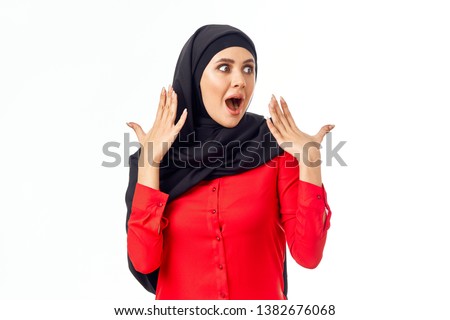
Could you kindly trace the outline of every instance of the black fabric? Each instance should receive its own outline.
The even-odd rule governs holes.
[[[263,116],[247,112],[235,128],[225,128],[209,117],[201,99],[200,84],[201,75],[205,67],[216,53],[228,47],[237,46],[246,48],[253,56],[257,65],[256,51],[252,40],[240,30],[226,25],[207,25],[197,30],[186,43],[181,52],[176,67],[173,82],[173,87],[178,96],[177,120],[180,116],[184,108],[188,108],[188,117],[177,139],[161,163],[160,178],[160,190],[169,194],[169,202],[202,180],[208,180],[227,175],[235,174],[258,167],[282,152],[269,130]]]
[[[237,126],[230,128],[223,127],[212,119],[207,113],[202,101],[200,89],[200,80],[204,69],[213,56],[218,52],[228,47],[237,46],[245,48],[253,55],[256,65],[257,61],[256,51],[252,40],[240,30],[227,25],[207,25],[198,29],[189,39],[182,49],[176,66],[172,85],[178,97],[178,104],[176,122],[180,117],[185,107],[189,112],[185,123],[178,136],[160,164],[160,190],[169,194],[168,203],[203,180],[209,180],[224,176],[236,174],[253,169],[265,163],[283,152],[270,132],[263,116],[248,112],[247,111]],[[131,206],[137,181],[139,150],[129,157],[130,170],[130,179],[126,194],[127,214],[127,225],[131,212]],[[148,291],[155,293],[156,289],[158,270],[149,274],[142,274],[136,271],[128,257],[130,271]],[[286,261],[284,276],[285,284],[285,295],[287,295]]]
[[[193,82],[195,85],[194,91],[195,95],[195,102],[193,103],[194,109],[194,127],[203,126],[206,124],[213,125],[217,125],[217,123],[210,118],[203,104],[201,97],[200,81],[204,70],[216,53],[231,46],[237,46],[245,48],[252,54],[255,59],[255,78],[256,80],[257,68],[256,60],[257,56],[253,43],[240,35],[236,34],[228,34],[216,39],[206,47],[193,71]],[[199,123],[200,118],[208,123]]]

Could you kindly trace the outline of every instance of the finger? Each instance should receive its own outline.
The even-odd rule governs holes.
[[[172,102],[170,107],[169,120],[171,124],[173,124],[177,113],[178,102],[178,98],[176,93],[177,92],[173,91],[173,97]]]
[[[283,97],[280,96],[280,101],[283,111],[284,114],[289,125],[292,129],[297,128],[297,127],[290,111],[286,102]]]
[[[272,117],[272,122],[275,127],[281,132],[286,132],[286,129],[280,119],[279,113],[277,112],[277,108],[275,98],[272,96],[271,100],[269,104],[269,111]]]
[[[168,97],[169,102],[168,102],[164,108],[164,112],[162,118],[162,122],[165,123],[170,122],[171,126],[172,125],[174,120],[171,113],[172,111],[172,106],[175,102],[176,104],[176,95],[175,91],[171,90],[170,97]]]
[[[185,108],[182,113],[178,121],[175,126],[177,133],[178,134],[182,128],[187,118],[187,108]]]
[[[167,97],[169,98],[167,99],[166,100],[165,108],[169,108],[170,104],[171,104],[173,89],[172,85],[169,85]]]
[[[272,122],[272,120],[268,118],[266,118],[266,121],[269,129],[277,141],[277,142],[279,145],[283,142],[282,140],[282,136],[280,132]]]
[[[145,133],[139,124],[132,122],[127,122],[127,125],[134,130],[135,133],[140,143],[142,144],[142,142],[144,139],[146,135]]]
[[[165,106],[163,107],[161,119],[162,123],[166,123],[168,116],[170,112],[170,106],[172,102],[174,92],[172,87],[170,84],[168,89]]]
[[[178,97],[175,91],[174,92],[174,97],[171,105],[170,116],[170,122],[173,123],[175,119],[177,113],[178,103]]]
[[[290,126],[285,116],[283,111],[282,111],[278,102],[274,95],[272,95],[272,99],[274,100],[277,114],[278,114],[279,118],[285,129],[286,130],[290,129]]]
[[[156,119],[159,120],[160,120],[163,112],[162,111],[163,107],[165,106],[166,100],[166,91],[164,87],[163,87],[160,95],[160,99],[157,112]]]
[[[332,130],[335,126],[333,125],[326,125],[322,127],[316,135],[316,136],[319,140],[321,142],[326,134]]]

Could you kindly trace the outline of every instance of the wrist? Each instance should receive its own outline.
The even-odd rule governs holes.
[[[303,181],[311,183],[315,185],[320,186],[322,185],[321,170],[320,166],[313,167],[302,164],[300,164],[299,169],[299,179]]]
[[[139,161],[139,166],[142,167],[159,167],[160,163],[162,162],[163,156],[156,154],[154,154],[152,149],[146,148],[142,148],[141,151]]]
[[[296,158],[300,165],[300,166],[304,166],[309,168],[313,168],[320,167],[321,163],[322,163],[321,158],[320,150],[316,149],[314,149],[314,150],[310,148],[310,149],[306,150],[303,152],[294,153],[295,158]]]
[[[138,183],[152,188],[156,190],[159,190],[159,163],[158,165],[154,165],[140,166],[138,169],[138,177],[137,181]]]

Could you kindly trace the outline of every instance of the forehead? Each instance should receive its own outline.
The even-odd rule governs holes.
[[[254,59],[253,55],[246,49],[242,47],[228,47],[218,52],[211,60],[211,62],[214,62],[218,60],[223,58],[235,60],[237,62],[246,60],[251,59],[255,60]]]

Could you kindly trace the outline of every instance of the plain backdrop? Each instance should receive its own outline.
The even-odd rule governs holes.
[[[347,165],[342,167],[336,160],[323,168],[323,178],[333,215],[323,259],[317,270],[308,270],[299,266],[289,257],[289,303],[334,304],[338,311],[336,319],[372,319],[414,316],[448,319],[449,254],[448,217],[448,110],[450,106],[450,10],[446,1],[349,1],[235,1],[8,1],[0,0],[0,132],[1,140],[0,175],[0,305],[20,304],[20,300],[63,301],[152,301],[155,297],[143,289],[128,270],[126,255],[125,208],[124,195],[129,178],[124,155],[137,149],[125,150],[126,136],[136,142],[135,134],[126,125],[127,121],[139,122],[146,131],[152,125],[161,88],[171,82],[176,61],[183,44],[197,28],[205,24],[230,24],[243,30],[254,40],[258,55],[258,77],[256,91],[249,111],[269,116],[267,107],[271,93],[286,98],[299,128],[313,135],[324,124],[335,123],[331,145],[346,141],[339,154]],[[121,156],[120,164],[111,169],[101,164],[114,160],[103,153],[103,146],[109,142],[120,143],[120,147],[110,149]]]

